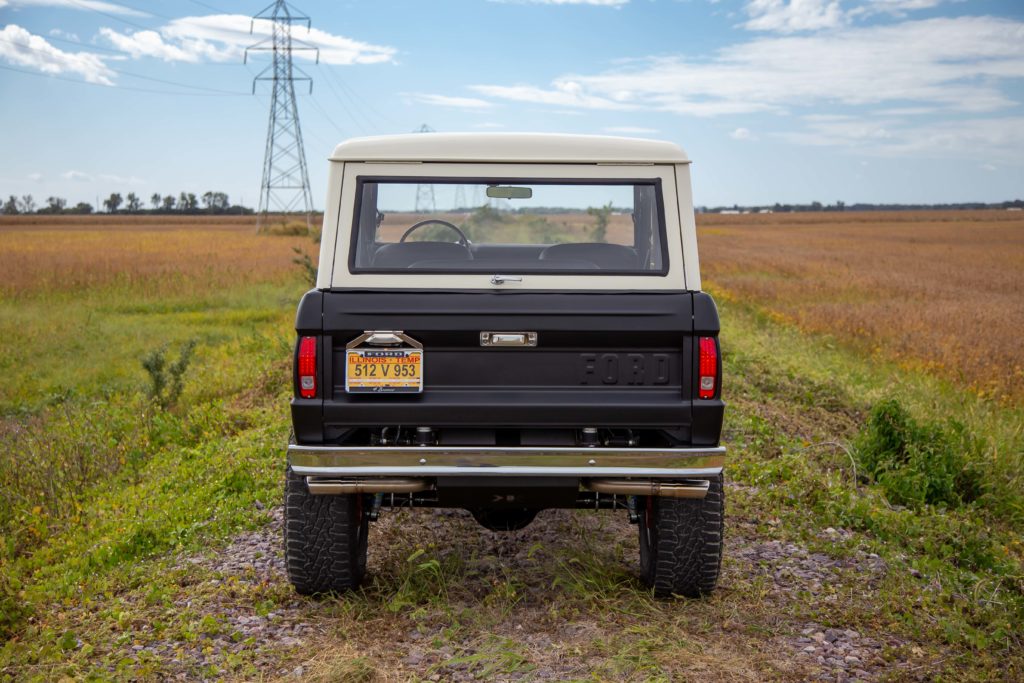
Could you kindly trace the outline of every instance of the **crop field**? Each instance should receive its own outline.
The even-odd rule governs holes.
[[[1021,387],[1022,220],[1013,214],[952,212],[701,217],[699,235],[705,284],[720,303],[727,411],[724,440],[729,449],[726,548],[720,589],[706,600],[654,601],[638,582],[637,529],[620,513],[548,510],[521,532],[489,533],[461,511],[385,511],[371,527],[368,584],[352,595],[321,599],[299,598],[283,576],[281,510],[295,303],[309,284],[318,245],[289,226],[257,236],[250,218],[0,218],[0,680],[278,680],[351,681],[464,680],[979,681],[1024,680],[1024,397]]]
[[[1024,212],[988,211],[829,213],[753,215],[704,215],[699,217],[702,275],[726,296],[763,305],[781,320],[809,331],[828,333],[883,358],[962,382],[983,394],[1020,402],[1024,397],[1024,242]]]

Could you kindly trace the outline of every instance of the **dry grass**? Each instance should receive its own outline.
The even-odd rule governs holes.
[[[1013,401],[1024,399],[1024,350],[1019,339],[1024,326],[1024,216],[1016,212],[994,211],[882,212],[700,216],[698,231],[704,277],[719,295],[765,307],[773,316],[814,332],[828,333],[883,355],[973,386],[979,393]]]
[[[155,293],[193,288],[206,290],[248,283],[272,281],[295,274],[293,246],[300,246],[315,258],[316,250],[307,237],[256,235],[255,217],[155,216],[19,216],[0,218],[0,296],[11,297],[120,285],[144,286]]]
[[[982,393],[1019,402],[1024,396],[1024,355],[1018,337],[1024,326],[1024,216],[1014,211],[954,211],[950,212],[842,213],[700,216],[699,231],[704,276],[719,295],[764,306],[773,316],[812,331],[829,333],[867,349],[970,385]],[[126,284],[153,294],[199,292],[241,284],[272,281],[295,276],[293,245],[316,257],[316,248],[307,237],[257,235],[254,217],[156,216],[0,216],[0,296],[13,298]],[[384,224],[396,236],[419,216],[403,213]],[[622,216],[611,216],[609,239],[617,242]],[[448,216],[458,225],[465,216]]]

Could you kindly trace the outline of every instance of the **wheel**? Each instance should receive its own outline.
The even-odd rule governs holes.
[[[441,225],[457,233],[459,238],[456,242],[468,250],[470,244],[469,239],[465,233],[457,226],[450,222],[440,219],[430,218],[416,223],[406,230],[399,240],[401,242],[406,242],[407,238],[418,229],[427,225],[434,224]]]
[[[312,495],[309,491],[304,477],[296,474],[288,467],[285,485],[285,510],[284,529],[285,561],[288,578],[298,593],[308,595],[343,592],[356,589],[364,578],[366,567],[368,519],[364,512],[363,497],[359,495]]]
[[[714,591],[719,576],[722,556],[724,521],[724,500],[723,481],[721,475],[711,479],[706,497],[702,499],[681,499],[661,497],[648,497],[640,502],[644,503],[639,526],[641,579],[660,598],[676,595],[693,598],[704,596]]]

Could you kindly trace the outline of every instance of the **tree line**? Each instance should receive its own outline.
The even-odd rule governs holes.
[[[769,213],[851,211],[891,211],[914,210],[968,210],[991,209],[1024,209],[1024,199],[991,203],[977,202],[969,202],[938,204],[887,204],[861,203],[847,204],[841,200],[830,205],[815,201],[808,204],[783,204],[743,206],[739,205],[711,207],[697,207],[698,212],[707,213]]]
[[[208,191],[198,196],[194,193],[182,192],[176,196],[172,194],[164,195],[155,192],[149,197],[148,206],[143,199],[134,192],[130,192],[123,196],[119,193],[111,193],[109,197],[101,202],[103,209],[109,214],[253,214],[253,209],[239,205],[232,205],[226,192]],[[82,201],[70,207],[66,199],[54,196],[46,197],[45,204],[38,206],[31,193],[17,197],[11,194],[6,201],[0,200],[0,213],[9,215],[26,214],[89,214],[97,210],[90,204]]]

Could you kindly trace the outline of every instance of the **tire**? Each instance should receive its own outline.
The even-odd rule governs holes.
[[[364,513],[363,497],[359,495],[311,495],[304,479],[288,468],[285,485],[285,504],[284,537],[286,570],[289,580],[300,595],[314,595],[346,592],[358,588],[364,577],[366,568],[368,519]]]
[[[724,500],[723,481],[721,475],[711,479],[707,496],[702,499],[681,499],[661,497],[650,497],[641,500],[646,509],[641,511],[640,527],[640,564],[642,581],[652,589],[657,598],[666,598],[674,595],[696,598],[708,595],[715,589],[720,572],[723,544],[724,518]]]

